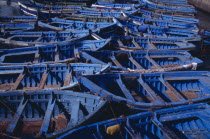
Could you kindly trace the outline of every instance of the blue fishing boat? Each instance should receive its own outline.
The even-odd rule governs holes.
[[[210,30],[206,30],[202,32],[203,35],[209,37],[210,37]]]
[[[81,50],[89,50],[96,51],[104,48],[109,46],[110,39],[106,39],[108,40],[96,40],[76,41],[59,44],[55,44],[40,46],[29,47],[10,49],[2,49],[0,52],[0,65],[5,65],[10,64],[8,65],[21,64],[26,64],[43,63],[62,62],[66,62],[74,60],[75,58]]]
[[[151,5],[161,9],[166,9],[170,10],[173,9],[178,10],[174,8],[181,8],[181,12],[182,10],[190,12],[191,10],[194,11],[195,9],[196,8],[192,5],[188,3],[185,2],[187,1],[183,2],[156,2],[153,0],[141,0],[145,2],[146,2]]]
[[[196,24],[194,23],[187,23],[175,21],[159,20],[147,17],[143,17],[137,16],[132,15],[124,14],[124,17],[119,17],[120,19],[129,20],[131,22],[138,24],[145,24],[152,25],[160,27],[178,28],[186,29],[191,30],[198,30],[198,28]],[[109,22],[114,23],[113,18],[109,17],[95,17],[87,16],[89,17],[82,15],[63,15],[61,18],[68,20],[76,20],[90,22]]]
[[[195,18],[195,14],[193,13],[189,13],[177,11],[169,11],[158,9],[149,9],[148,11],[148,9],[144,7],[145,8],[138,8],[137,11],[138,11],[137,14],[139,11],[139,16],[147,16],[147,13],[148,15],[151,11],[153,13],[151,14],[156,14],[166,16],[172,16],[177,18],[178,17],[186,18],[190,18],[191,21],[193,19],[198,20],[196,19]],[[86,7],[82,7],[83,10],[90,11],[106,12],[118,12],[125,11],[127,10],[122,10],[114,8],[106,7],[101,8],[101,6],[97,6],[90,8]],[[137,13],[132,13],[135,14]],[[144,12],[141,12],[142,11]]]
[[[183,5],[189,5],[188,1],[182,0],[184,1],[175,1],[171,0],[173,1],[169,0],[150,0],[150,1],[160,4],[167,4],[180,5],[180,4]]]
[[[141,8],[142,7],[146,7],[148,9],[155,9],[168,11],[177,12],[177,11],[179,12],[192,13],[196,13],[195,8],[191,5],[175,5],[171,4],[169,5],[165,4],[163,5],[159,5],[155,3],[148,0],[139,0],[139,4],[114,4],[108,3],[98,2],[92,6],[99,8],[103,7],[104,8],[117,8],[122,10],[127,9],[135,9],[139,7]]]
[[[103,9],[107,8],[121,10],[135,10],[141,5],[139,4],[116,4],[106,3],[100,2],[96,2],[94,5],[93,3],[91,7],[93,8],[97,7],[95,8]]]
[[[147,110],[152,107],[167,107],[187,104],[206,101],[210,99],[210,72],[204,71],[184,71],[178,72],[148,73],[141,74],[141,73],[108,74],[98,75],[85,75],[80,78],[80,86],[84,87],[80,90],[82,91],[91,90],[92,92],[104,97],[108,97],[114,101],[123,101],[129,106],[133,108],[143,110]]]
[[[89,31],[53,31],[41,32],[36,31],[38,32],[12,32],[10,33],[8,32],[0,34],[0,39],[1,47],[4,47],[1,45],[7,45],[7,50],[9,46],[10,47],[13,47],[11,48],[22,46],[37,46],[51,44],[56,44],[68,42],[78,40],[89,40],[91,39],[90,34],[91,36],[91,32]]]
[[[51,4],[58,3],[71,3],[69,4],[76,3],[86,3],[91,1],[89,0],[71,0],[65,1],[67,0],[63,1],[65,0],[52,0],[54,1],[50,0],[32,0],[39,3],[51,3],[49,4],[53,3]]]
[[[43,64],[19,66],[1,66],[0,69],[0,90],[39,90],[43,89],[50,90],[54,89],[55,90],[62,90],[67,89],[74,86],[78,84],[77,77],[78,76],[85,75],[85,74],[89,75],[102,73],[108,70],[109,70],[110,66],[109,64],[104,65],[100,64],[93,64],[77,63],[73,63],[71,64],[49,64],[47,65]]]
[[[117,17],[124,16],[126,14],[133,14],[137,12],[137,10],[131,11],[124,11],[116,12],[102,11],[103,12],[95,11],[83,10],[79,10],[71,14],[75,15],[79,15],[77,16],[82,15],[90,16],[101,17]]]
[[[102,29],[102,30],[106,28],[111,28],[116,26],[116,24],[112,23],[96,22],[85,22],[81,21],[67,20],[56,18],[53,18],[49,19],[49,22],[45,22],[41,21],[38,22],[39,26],[45,29],[52,30],[61,31],[65,31],[63,30],[67,31],[80,30],[89,30],[89,29],[93,31],[96,30]]]
[[[204,43],[208,45],[210,44],[210,30],[206,30],[201,32],[202,38]]]
[[[210,38],[207,39],[206,40],[205,38],[204,43],[209,44],[210,44]]]
[[[125,29],[126,34],[130,34],[135,36],[146,37],[162,37],[171,38],[169,37],[175,38],[192,39],[197,39],[195,40],[200,41],[200,35],[197,35],[198,30],[193,31],[189,30],[180,29],[168,28],[163,28],[151,25],[145,25],[147,24],[142,25],[135,22],[129,22],[122,20],[118,18],[114,18],[115,23],[119,26]]]
[[[148,72],[158,72],[178,70],[187,70],[191,69],[194,70],[197,66],[202,64],[201,60],[197,58],[193,58],[188,52],[184,51],[133,51],[135,52],[129,51],[101,51],[95,52],[89,51],[85,51],[80,53],[80,57],[84,63],[88,61],[88,62],[96,64],[101,64],[112,63],[112,67],[118,69],[119,69],[130,72],[139,72],[143,73]]]
[[[22,31],[29,31],[35,29],[35,23],[13,23],[9,22],[11,23],[6,23],[0,24],[0,28],[1,32],[7,32]]]
[[[59,139],[67,139],[71,138],[79,139],[108,138],[118,139],[125,138],[133,138],[150,139],[173,138],[179,139],[202,138],[209,138],[210,136],[209,132],[210,128],[209,117],[210,119],[209,112],[209,105],[204,103],[196,104],[183,106],[172,108],[157,110],[150,112],[139,113],[134,115],[128,116],[127,117],[123,116],[105,121],[99,122],[89,125],[84,126],[74,129],[58,138]]]
[[[89,8],[89,10],[80,10],[74,13],[73,14],[73,15],[78,16],[84,15],[88,16],[103,17],[119,17],[124,16],[126,17],[128,15],[133,15],[141,17],[150,18],[155,20],[174,21],[179,22],[192,23],[196,24],[199,23],[199,20],[191,17],[178,16],[179,15],[182,13],[178,13],[178,15],[176,16],[177,13],[173,13],[173,15],[164,15],[162,10],[161,14],[156,11],[149,11],[144,9],[140,9],[132,11],[112,11],[112,9],[103,10],[95,8]],[[187,15],[185,12],[184,15]]]
[[[188,16],[186,17],[185,17],[188,14],[184,13],[183,15],[185,15],[185,16],[182,16],[180,17],[180,13],[178,13],[179,16],[176,16],[176,15],[174,12],[173,15],[164,15],[162,11],[161,13],[145,10],[146,9],[139,9],[139,14],[136,15],[140,16],[147,17],[154,19],[162,20],[173,21],[181,22],[192,23],[199,23],[199,20]]]
[[[0,16],[0,24],[8,23],[13,22],[21,22],[19,23],[28,22],[37,22],[38,18],[34,16]]]
[[[34,3],[20,1],[18,3],[21,10],[25,15],[34,16],[38,16],[40,18],[47,18],[45,19],[49,18],[59,16],[63,14],[70,14],[82,8],[80,7],[56,7],[48,6],[44,7],[46,6],[41,7],[33,4]]]
[[[187,41],[180,41],[184,39],[176,38],[178,39],[174,38],[152,38],[138,37],[134,37],[127,36],[123,37],[113,37],[113,41],[116,43],[114,43],[118,49],[125,50],[129,50],[127,49],[134,50],[191,50],[195,48],[196,47],[194,44],[190,43]],[[186,38],[185,40],[189,39],[190,38]],[[196,40],[197,39],[193,40],[196,41]],[[194,41],[192,40],[191,40],[189,41]]]
[[[78,15],[71,15],[65,14],[59,17],[60,18],[67,20],[83,21],[86,22],[101,22],[110,23],[114,23],[113,18],[111,17],[96,17],[92,16]]]
[[[38,7],[43,7],[47,5],[47,6],[62,7],[83,7],[88,5],[84,2],[85,3],[79,2],[80,3],[76,2],[70,2],[64,1],[66,2],[60,1],[61,2],[57,1],[53,0],[54,1],[47,1],[43,0],[45,1],[41,0],[31,0],[29,1],[35,5],[40,6]]]
[[[137,16],[129,15],[128,14],[128,19],[126,20],[130,20],[129,21],[134,23],[138,25],[145,24],[157,26],[162,27],[173,28],[177,28],[192,30],[199,30],[196,24],[188,23],[178,22],[172,21],[168,21],[158,20],[147,18]]]
[[[189,13],[196,13],[196,12],[195,8],[191,5],[181,5],[165,4],[161,4],[155,3],[149,0],[139,0],[142,2],[146,3],[146,8],[151,9],[162,9],[168,11],[174,11],[172,12],[177,11],[179,11]]]
[[[12,136],[14,138],[55,138],[55,137],[65,133],[76,127],[83,124],[89,120],[91,120],[95,117],[100,115],[101,110],[106,104],[106,100],[101,99],[101,97],[70,91],[45,91],[16,91],[0,92],[0,101],[1,99],[0,108],[0,119],[1,131],[0,138],[7,138]]]

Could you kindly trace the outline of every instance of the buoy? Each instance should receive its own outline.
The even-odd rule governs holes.
[[[112,135],[120,131],[120,125],[119,124],[117,125],[107,127],[106,133],[110,135]]]

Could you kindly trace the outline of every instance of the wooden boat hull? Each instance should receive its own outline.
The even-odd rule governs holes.
[[[98,17],[88,16],[78,15],[80,16],[75,15],[71,15],[65,14],[67,15],[62,15],[60,18],[67,20],[74,20],[78,21],[93,22],[98,22],[113,23],[114,22],[112,17]]]
[[[0,28],[1,32],[13,32],[20,31],[18,32],[23,31],[29,31],[35,29],[35,23],[6,23],[4,24],[0,24]]]
[[[89,75],[93,74],[97,74],[105,72],[110,69],[110,65],[92,64],[78,63],[74,63],[76,64],[53,64],[47,65],[41,64],[43,65],[19,66],[1,66],[0,69],[1,74],[0,75],[1,80],[0,83],[0,90],[11,90],[9,89],[16,90],[39,90],[43,89],[50,90],[54,89],[58,90],[62,90],[67,89],[74,86],[78,84],[77,77],[83,75],[87,74]]]
[[[88,2],[88,0],[84,1],[84,2],[85,3],[79,2],[81,3],[75,2],[65,2],[65,3],[61,1],[60,2],[58,1],[49,1],[35,0],[30,0],[30,2],[37,6],[42,7],[46,6],[46,4],[48,8],[49,6],[53,7],[51,6],[58,7],[80,7],[87,6],[87,4],[85,2]]]
[[[199,31],[197,30],[194,31],[181,29],[167,28],[165,27],[163,28],[150,25],[139,25],[136,23],[129,22],[115,18],[114,20],[117,25],[125,29],[126,34],[130,34],[136,36],[141,36],[143,35],[145,37],[158,37],[175,38],[181,38],[192,39],[197,38],[199,39],[200,37],[197,32]]]
[[[117,47],[122,50],[190,50],[195,49],[196,46],[194,44],[190,43],[186,40],[179,38],[154,38],[136,37],[128,37],[130,36],[120,37],[117,36],[113,37],[113,42],[116,46]],[[193,39],[195,40],[188,40],[191,41],[197,41],[197,39]]]
[[[63,9],[58,7],[58,9],[48,10],[44,10],[37,8],[31,7],[31,6],[29,3],[28,5],[24,3],[20,2],[18,2],[19,6],[21,10],[25,15],[34,16],[38,16],[40,18],[50,18],[62,15],[63,14],[71,14],[76,11],[80,9],[80,7],[68,7],[67,9],[61,10]]]
[[[101,64],[112,63],[113,67],[119,69],[130,72],[140,72],[144,73],[149,72],[158,72],[178,70],[188,70],[192,69],[193,71],[194,67],[193,64],[197,66],[202,64],[202,61],[197,58],[193,58],[188,52],[184,51],[133,51],[135,52],[127,51],[100,51],[98,52],[86,51],[80,53],[80,58],[81,58],[83,62],[85,62],[89,61],[91,63],[97,64]]]
[[[137,8],[141,5],[139,4],[115,4],[107,3],[97,2],[94,4],[92,4],[92,7],[96,7],[101,9],[104,8],[111,8],[121,10],[136,10],[136,8]]]
[[[157,13],[150,11],[142,9],[140,9],[139,12],[140,15],[139,16],[147,17],[158,20],[174,21],[179,22],[191,23],[198,24],[199,22],[199,20],[194,18],[186,17],[182,17],[169,15],[165,15],[158,13]]]
[[[13,46],[12,48],[23,46],[23,47],[32,46],[37,46],[51,44],[57,44],[74,41],[85,40],[89,40],[90,37],[91,39],[91,32],[89,31],[59,31],[57,32],[53,31],[50,31],[46,32],[20,32],[4,33],[4,34],[2,33],[0,40],[1,44],[2,44],[1,47],[3,47],[2,45],[7,45],[6,46],[6,48],[9,49],[9,47]],[[4,48],[0,48],[2,49]]]
[[[129,74],[106,74],[102,75],[82,76],[79,81],[82,86],[83,84],[84,90],[88,89],[95,93],[105,97],[108,97],[115,101],[124,101],[133,108],[137,109],[146,110],[152,107],[168,107],[173,106],[184,105],[193,102],[193,103],[207,101],[210,99],[209,79],[209,72],[201,72],[185,71],[180,72],[173,72],[153,73],[149,73],[141,74],[137,73]]]
[[[78,41],[68,42],[60,44],[55,44],[40,46],[29,47],[10,49],[2,49],[0,52],[0,64],[3,65],[12,65],[21,64],[21,65],[25,64],[48,63],[56,62],[58,63],[63,62],[63,63],[71,61],[75,59],[80,51],[83,50],[90,50],[95,51],[103,49],[106,47],[108,48],[110,47],[109,45],[110,39],[105,39],[107,40],[94,40]]]
[[[38,22],[39,26],[47,30],[51,30],[62,31],[66,30],[65,31],[88,30],[96,31],[97,30],[107,28],[111,28],[116,26],[116,24],[112,23],[95,22],[87,22],[79,21],[67,20],[56,18],[51,18],[50,21],[50,23],[46,23],[41,21]]]
[[[121,117],[84,126],[74,129],[58,138],[59,139],[77,138],[78,139],[99,137],[104,138],[113,138],[117,139],[122,137],[129,138],[140,138],[144,139],[161,138],[209,138],[210,136],[209,131],[210,125],[208,121],[209,117],[209,113],[208,104],[196,104],[183,106],[172,108],[157,110],[150,112],[141,113],[125,117]]]
[[[171,12],[175,12],[192,13],[196,13],[195,8],[191,5],[176,5],[170,4],[170,6],[166,4],[162,5],[159,5],[155,3],[148,0],[141,0],[143,1],[139,2],[141,4],[116,4],[106,3],[98,2],[92,6],[99,8],[114,8],[122,10],[127,10],[136,9],[140,7],[140,8],[144,7],[148,9],[157,10],[162,10]]]
[[[188,6],[182,5],[169,5],[171,6],[163,5],[159,5],[155,3],[150,1],[151,0],[143,0],[144,3],[145,1],[147,8],[156,9],[161,9],[169,11],[179,11],[189,13],[196,13],[196,12],[195,8],[191,5],[186,5]]]
[[[82,15],[90,16],[99,17],[97,16],[104,17],[118,17],[122,16],[126,14],[133,14],[137,12],[138,11],[129,11],[115,12],[101,12],[93,11],[83,10],[79,10],[76,12],[72,14],[75,15],[79,15],[77,16]]]
[[[28,22],[35,22],[39,19],[37,17],[31,16],[0,16],[0,22],[1,24],[4,23],[16,22],[18,23],[21,22],[19,23]]]
[[[59,135],[61,135],[82,124],[100,114],[101,109],[105,106],[107,100],[104,100],[99,97],[93,95],[83,94],[77,92],[67,91],[11,91],[9,92],[0,92],[1,108],[0,121],[2,132],[6,134],[1,134],[0,137],[4,138],[8,136],[28,138],[40,137],[47,138],[54,138]]]
[[[196,24],[187,23],[183,23],[170,21],[166,21],[156,20],[148,18],[138,17],[139,16],[128,15],[129,19],[133,21],[132,22],[140,25],[141,24],[148,24],[157,26],[162,27],[175,28],[179,28],[189,30],[198,30],[198,28]]]

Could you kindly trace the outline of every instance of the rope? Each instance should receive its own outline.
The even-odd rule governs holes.
[[[193,63],[185,65],[175,67],[169,68],[155,69],[149,69],[147,70],[143,69],[139,69],[135,70],[131,69],[128,68],[129,72],[133,72],[144,73],[148,73],[159,72],[174,71],[180,70],[187,69],[191,68],[191,70],[196,70],[197,68],[197,63],[193,62]],[[123,73],[128,71],[121,71]]]
[[[0,133],[1,135],[9,137],[15,139],[20,139],[20,138],[12,136],[9,135],[4,133]]]

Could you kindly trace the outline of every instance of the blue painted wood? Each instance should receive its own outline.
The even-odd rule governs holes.
[[[25,22],[35,22],[39,19],[37,17],[33,16],[0,16],[0,21],[1,25],[2,23],[17,22],[22,22],[20,23]]]
[[[12,89],[17,90],[31,90],[50,89],[63,89],[61,90],[78,85],[77,77],[82,75],[89,74],[89,75],[102,73],[107,71],[110,67],[110,65],[106,64],[107,65],[95,64],[76,63],[74,64],[58,64],[42,65],[20,66],[1,66],[0,69],[0,80],[1,78],[0,85],[0,90],[8,90]],[[70,77],[69,75],[70,71],[72,73]]]
[[[146,17],[141,17],[133,15],[128,15],[129,19],[134,23],[141,24],[149,24],[155,26],[163,27],[176,28],[180,28],[192,30],[198,30],[198,28],[196,24],[191,23],[187,23],[172,21],[157,20]]]
[[[126,98],[131,100],[134,101],[135,101],[133,97],[130,93],[130,92],[123,83],[123,82],[120,75],[119,74],[119,79],[116,80],[117,83],[122,91],[126,97]]]
[[[164,84],[164,85],[167,89],[171,91],[171,93],[173,93],[174,97],[177,97],[173,99],[180,99],[177,101],[182,101],[187,100],[174,88],[168,81],[164,80],[163,76],[159,76],[161,77],[159,79],[162,84]]]
[[[202,33],[202,34],[206,36],[210,36],[210,30],[206,30],[200,33]]]
[[[94,22],[87,22],[79,21],[67,20],[56,18],[53,18],[49,19],[49,21],[45,23],[46,22],[40,21],[38,22],[39,26],[45,29],[50,30],[62,31],[66,30],[64,31],[82,30],[89,30],[89,29],[93,31],[101,29],[114,27],[117,26],[113,23]]]
[[[160,3],[160,5],[157,3],[155,3],[149,0],[140,0],[138,1],[146,3],[146,6],[149,10],[149,8],[154,9],[161,9],[169,11],[179,11],[189,13],[196,13],[196,12],[195,8],[191,5],[179,5],[167,4],[161,5]]]
[[[85,138],[89,139],[90,138],[94,138],[99,135],[102,138],[112,138],[119,139],[123,137],[128,138],[142,138],[144,139],[163,138],[209,138],[210,135],[208,131],[210,127],[209,122],[206,122],[209,116],[209,109],[208,111],[209,105],[200,103],[202,104],[197,104],[182,106],[171,108],[159,110],[155,110],[154,112],[146,112],[133,115],[125,117],[120,117],[116,119],[112,119],[80,127],[69,132],[59,137],[59,139],[75,138],[80,139]],[[116,132],[115,134],[111,135],[107,133],[108,128],[116,125],[120,125],[120,131]],[[205,114],[205,118],[201,116]]]
[[[81,15],[92,16],[99,17],[97,16],[104,17],[119,17],[124,15],[125,14],[133,14],[137,12],[138,11],[129,11],[115,12],[103,12],[105,11],[101,12],[93,11],[83,10],[79,10],[72,15]]]
[[[63,14],[70,14],[82,8],[80,7],[60,7],[46,6],[34,5],[34,3],[31,3],[27,1],[19,1],[18,3],[22,12],[26,15],[33,16],[38,16],[39,18],[43,18],[45,19],[53,17],[59,16]]]
[[[0,59],[2,65],[13,64],[18,64],[37,63],[44,63],[55,62],[55,60],[57,50],[59,51],[59,60],[57,61],[56,62],[64,62],[73,61],[77,56],[75,50],[77,49],[79,53],[82,50],[90,50],[95,51],[111,47],[109,45],[110,39],[104,39],[102,40],[91,40],[79,41],[67,42],[59,44],[55,44],[47,45],[32,47],[19,48],[11,49],[5,49],[0,51]]]
[[[139,4],[113,4],[109,3],[97,2],[97,3],[92,6],[94,6],[102,8],[104,7],[117,8],[123,10],[128,10],[135,9],[139,7],[146,6],[146,8],[161,9],[169,11],[179,11],[193,13],[195,12],[195,8],[191,5],[187,4],[171,4],[173,3],[167,4],[168,3],[163,4],[159,4],[159,1],[158,3],[153,1],[147,0],[139,0]]]
[[[72,109],[71,114],[72,112],[71,120],[69,124],[69,125],[73,124],[73,125],[78,123],[79,119],[78,115],[80,107],[80,102],[77,101],[73,102],[72,106],[73,104],[74,108],[73,106]]]
[[[200,37],[199,34],[198,36],[196,31],[188,30],[179,29],[167,28],[168,27],[162,28],[154,26],[146,25],[138,25],[137,23],[133,23],[128,21],[121,20],[116,18],[114,19],[116,23],[117,24],[126,30],[126,27],[128,27],[128,31],[131,35],[138,36],[142,36],[140,35],[151,37],[164,37],[168,38],[172,37],[172,38],[176,37],[181,38],[188,38],[186,39],[194,38],[198,38],[198,41]]]
[[[145,8],[138,8],[136,12],[132,13],[132,15],[139,16],[139,17],[143,17],[158,20],[158,19],[161,20],[169,21],[166,19],[170,19],[171,21],[175,21],[189,23],[197,23],[200,21],[197,19],[195,19],[195,14],[193,13],[189,13],[178,11],[170,11],[170,12],[166,10],[160,9],[148,9],[144,7]],[[106,12],[121,12],[119,11],[121,10],[108,7],[103,7],[102,9],[100,5],[93,8],[88,8],[84,7],[83,10],[89,11]],[[127,13],[123,12],[124,14],[121,16],[125,16],[126,14]]]
[[[112,17],[96,17],[92,16],[78,15],[73,15],[66,14],[62,15],[62,17],[59,17],[66,20],[84,21],[87,22],[98,22],[113,23],[114,22]]]
[[[159,4],[167,4],[178,5],[182,4],[180,5],[189,5],[188,1],[182,0],[184,1],[174,1],[164,0],[166,1],[158,0],[151,0],[149,1],[155,2]]]
[[[154,11],[150,11],[143,9],[139,9],[140,13],[139,11],[139,16],[147,17],[158,20],[176,21],[177,22],[193,23],[199,23],[199,20],[194,18],[195,17],[191,15],[187,16],[189,15],[186,13],[181,13],[183,14],[179,13],[176,17],[176,12],[173,13],[172,11],[172,15],[168,15],[164,14],[164,11],[163,13],[159,13]],[[180,16],[181,14],[181,18]]]
[[[210,44],[210,39],[206,39],[205,38],[204,43],[209,44]]]
[[[13,119],[10,124],[6,131],[6,133],[10,134],[14,134],[15,129],[19,127],[17,126],[19,121],[22,120],[22,114],[28,102],[28,99],[24,97],[23,97],[18,107],[14,117],[13,118]]]
[[[68,42],[78,40],[83,40],[91,38],[90,35],[91,35],[91,31],[83,30],[85,31],[50,31],[26,32],[14,32],[10,33],[8,32],[2,33],[0,38],[1,44],[6,45],[20,46],[36,46],[50,44],[56,44]]]
[[[204,38],[203,42],[208,45],[210,44],[210,30],[206,30],[200,33],[203,35],[203,40]]]
[[[92,2],[89,0],[73,0],[65,1],[65,2],[62,0],[52,0],[54,1],[50,0],[29,0],[32,2],[36,2],[37,5],[37,3],[40,4],[47,4],[54,5],[58,4],[59,6],[63,6],[64,5],[65,7],[66,4],[69,5],[67,4],[71,5],[74,4],[72,5],[76,4],[80,6],[82,4],[83,6],[83,4],[87,5],[84,3]]]
[[[209,84],[202,81],[209,79],[209,72],[202,72],[184,71],[182,72],[174,72],[152,73],[146,73],[142,74],[134,73],[116,74],[92,75],[88,75],[82,76],[79,80],[79,82],[83,88],[83,90],[90,90],[94,93],[96,93],[102,96],[109,97],[111,96],[112,100],[117,101],[124,101],[133,108],[144,110],[151,107],[164,107],[182,105],[187,104],[190,102],[195,102],[207,101],[210,99],[209,95],[210,91]],[[126,97],[128,90],[134,99],[130,98],[131,97]],[[124,85],[128,89],[122,89]],[[119,81],[121,82],[119,86]],[[126,95],[124,94],[126,90]]]
[[[55,0],[53,1],[34,0],[30,0],[31,3],[37,7],[53,7],[51,6],[58,7],[80,7],[87,6],[86,2],[88,2],[88,0],[84,0],[84,3],[80,2],[79,3],[77,2],[70,2],[56,1]]]
[[[99,116],[102,109],[106,104],[107,101],[102,99],[102,98],[94,95],[84,94],[76,92],[70,91],[39,91],[18,91],[0,92],[0,101],[1,99],[0,108],[0,119],[1,129],[7,128],[9,126],[3,123],[11,123],[7,131],[12,134],[13,137],[26,138],[33,138],[35,133],[37,136],[40,132],[43,137],[50,138],[54,138],[69,131],[74,128],[79,126],[91,119],[95,118],[95,116]],[[78,122],[71,122],[73,117],[78,117]],[[17,123],[20,119],[22,124],[17,125]],[[5,137],[1,133],[0,137]],[[77,108],[79,109],[74,109],[78,103]],[[53,128],[53,121],[55,127]]]
[[[146,70],[151,69],[174,68],[193,63],[197,63],[198,65],[202,65],[202,61],[196,58],[193,58],[188,52],[184,51],[137,51],[133,52],[127,51],[105,51],[95,52],[89,51],[85,51],[80,53],[81,61],[84,62],[89,61],[90,63],[99,64],[112,63],[112,67],[115,68],[127,70],[128,68],[131,69],[135,70],[135,69],[139,70],[144,69]],[[115,61],[113,61],[113,56],[115,57]]]
[[[29,23],[31,22],[25,23],[17,23],[13,22],[15,23],[6,23],[0,24],[0,28],[2,32],[8,32],[23,31],[29,31],[35,29],[35,23]]]
[[[136,10],[136,8],[137,8],[141,5],[139,4],[115,4],[107,3],[99,2],[94,3],[96,4],[92,4],[92,7],[95,7],[103,9],[104,8],[110,8],[122,10]]]
[[[112,38],[114,44],[115,44],[120,48],[118,49],[124,50],[128,49],[135,50],[172,50],[190,50],[195,48],[195,45],[189,42],[188,41],[189,38],[189,41],[196,41],[200,40],[200,37],[190,37],[181,38],[177,37],[167,38],[154,38],[136,37],[125,36],[127,37],[119,36]],[[183,41],[184,40],[186,41]]]
[[[47,111],[46,111],[44,119],[42,125],[40,132],[40,135],[44,135],[48,133],[48,131],[50,124],[51,119],[53,111],[55,106],[56,100],[53,96],[53,94],[49,100],[47,107]]]
[[[99,2],[93,5],[94,7],[101,10],[102,8],[108,10],[116,10],[116,9],[120,10],[124,10],[137,9],[143,13],[141,14],[145,14],[146,15],[150,13],[150,11],[155,12],[153,13],[161,12],[161,14],[168,14],[170,12],[173,16],[177,16],[179,15],[193,17],[196,12],[194,7],[190,5],[172,5],[171,3],[169,7],[166,3],[163,7],[163,5],[153,4],[155,3],[149,3],[148,0],[138,0],[140,4],[141,5],[135,4],[131,5],[127,4],[115,4],[105,3]],[[144,11],[146,12],[143,12]]]

